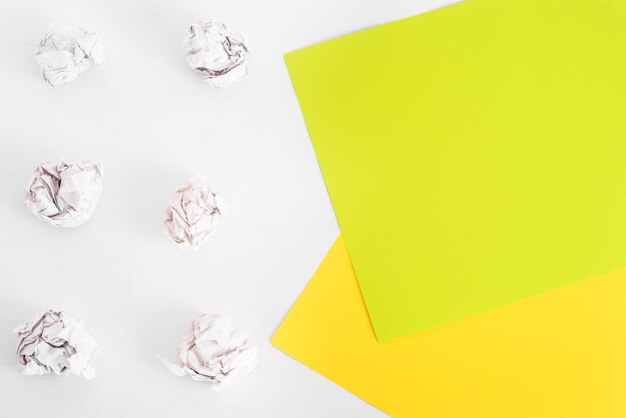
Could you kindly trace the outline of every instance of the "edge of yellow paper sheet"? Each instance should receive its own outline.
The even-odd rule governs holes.
[[[377,343],[343,239],[340,236],[272,339],[273,345],[393,417],[532,418],[626,418],[626,269],[613,272],[443,326],[384,344]]]

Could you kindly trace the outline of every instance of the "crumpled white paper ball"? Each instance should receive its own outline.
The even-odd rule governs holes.
[[[224,87],[248,75],[247,57],[249,53],[244,36],[229,30],[224,23],[213,20],[207,20],[190,26],[188,30],[188,36],[183,43],[183,48],[187,56],[187,60],[190,67],[204,75],[204,80],[216,88]]]
[[[226,208],[222,198],[208,183],[207,179],[198,175],[175,191],[166,212],[164,223],[164,232],[183,248],[196,250],[202,246],[214,232],[219,225]]]
[[[78,79],[83,72],[89,68],[92,64],[99,65],[104,62],[104,55],[101,40],[95,33],[90,33],[79,26],[61,23],[51,23],[46,34],[40,43],[36,57],[44,78],[50,85],[54,86]]]
[[[251,372],[256,365],[258,358],[258,348],[250,343],[248,335],[236,330],[229,319],[218,314],[204,314],[192,322],[191,328],[182,338],[178,348],[178,365],[161,358],[162,361],[171,372],[179,376],[189,375],[192,379],[212,383],[212,390],[220,392],[226,387],[238,376]]]
[[[49,374],[64,375],[70,373],[86,379],[92,379],[95,373],[94,358],[98,350],[95,340],[84,329],[82,322],[71,317],[62,310],[49,310],[24,323],[13,330],[17,335],[17,341],[18,369],[25,375],[42,375]]]
[[[41,219],[58,227],[75,227],[81,225],[92,216],[103,188],[101,180],[104,172],[100,165],[90,161],[82,161],[75,163],[67,163],[63,161],[59,164],[48,162],[39,165],[35,171],[27,189],[25,206],[34,214]]]

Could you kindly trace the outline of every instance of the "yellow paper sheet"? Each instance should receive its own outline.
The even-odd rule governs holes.
[[[388,341],[626,266],[626,0],[471,0],[287,54],[286,60],[320,166],[379,340]]]
[[[271,341],[275,346],[390,415],[401,418],[626,418],[626,270],[617,271],[444,326],[385,344],[377,343],[350,261],[344,240],[340,237]]]

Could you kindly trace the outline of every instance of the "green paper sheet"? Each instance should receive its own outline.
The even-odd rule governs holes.
[[[626,2],[614,0],[473,0],[287,54],[286,61],[347,247],[378,339],[384,342],[626,266]]]

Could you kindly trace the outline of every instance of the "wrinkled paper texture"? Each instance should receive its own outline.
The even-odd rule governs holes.
[[[229,319],[218,314],[205,314],[192,322],[191,328],[182,338],[178,348],[178,365],[161,358],[161,360],[171,372],[179,376],[189,375],[192,379],[212,383],[212,390],[220,392],[232,382],[238,376],[251,372],[256,365],[258,358],[258,348],[250,343],[248,335],[236,330]]]
[[[187,56],[188,65],[195,70],[202,73],[206,82],[217,88],[221,88],[231,84],[248,75],[247,57],[249,53],[244,36],[229,30],[225,24],[214,20],[209,20],[189,26],[188,36],[183,43],[183,49]]]
[[[226,209],[225,205],[221,197],[208,183],[207,178],[200,176],[196,176],[177,190],[172,197],[166,212],[164,223],[164,232],[183,248],[196,250],[204,244],[217,228]]]
[[[39,165],[35,171],[27,189],[25,206],[34,214],[41,219],[58,227],[75,227],[81,225],[91,217],[103,188],[102,182],[103,170],[100,165],[90,161],[81,161],[77,163],[67,163],[63,161],[59,164],[48,162]]]
[[[83,72],[89,68],[92,64],[99,65],[105,62],[101,40],[95,33],[90,33],[79,26],[61,23],[51,23],[46,34],[40,43],[36,57],[44,78],[50,85],[54,86],[78,79]]]
[[[23,375],[43,375],[47,374],[64,375],[70,373],[86,379],[94,378],[95,368],[93,360],[98,350],[96,342],[84,329],[82,321],[78,321],[67,314],[62,310],[50,310],[15,328],[13,332],[17,334],[17,343],[18,367]]]

